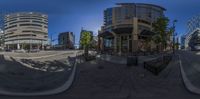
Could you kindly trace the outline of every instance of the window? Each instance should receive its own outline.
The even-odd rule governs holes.
[[[42,27],[42,25],[36,24],[20,24],[20,26],[33,26]]]

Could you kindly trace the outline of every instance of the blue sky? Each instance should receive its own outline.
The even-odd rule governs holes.
[[[177,28],[177,33],[180,35],[186,32],[186,23],[188,19],[195,15],[200,14],[200,0],[1,0],[0,3],[0,7],[1,7],[0,11],[4,13],[5,12],[27,11],[34,11],[41,12],[45,13],[49,15],[49,33],[51,36],[51,33],[56,40],[58,33],[67,31],[71,31],[75,33],[76,37],[76,42],[78,42],[80,33],[81,27],[84,27],[84,29],[92,30],[96,35],[99,28],[100,30],[100,28],[103,23],[103,10],[107,8],[115,6],[115,3],[124,2],[146,3],[156,4],[162,6],[168,10],[165,13],[168,18],[169,16],[170,20],[178,19]]]

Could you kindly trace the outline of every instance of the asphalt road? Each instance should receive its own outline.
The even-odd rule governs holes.
[[[0,54],[0,89],[4,89],[8,91],[17,92],[35,92],[49,90],[54,89],[63,85],[68,78],[71,73],[73,66],[69,66],[63,63],[61,59],[61,61],[57,60],[53,60],[47,64],[34,61],[35,60],[26,60],[26,62],[36,66],[39,68],[44,68],[42,67],[46,66],[48,71],[44,72],[44,71],[37,70],[30,68],[24,66],[15,59],[11,57],[11,58],[4,57],[4,55],[2,54]],[[59,69],[62,69],[62,71],[57,72],[53,72]],[[67,56],[64,57],[66,57],[65,59],[67,60]]]
[[[200,88],[200,52],[192,51],[179,51],[178,53],[180,56],[180,60],[181,58],[182,65],[187,77],[195,87]]]

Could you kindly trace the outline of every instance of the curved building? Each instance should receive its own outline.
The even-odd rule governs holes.
[[[104,24],[99,32],[99,47],[102,52],[103,49],[103,51],[107,49],[112,50],[116,52],[125,52],[123,53],[130,52],[135,52],[139,50],[140,42],[142,42],[141,38],[140,40],[140,35],[144,35],[142,34],[148,35],[152,33],[152,23],[156,21],[158,17],[162,17],[164,16],[164,12],[166,9],[160,6],[151,4],[137,3],[118,3],[116,7],[106,9],[104,12]]]
[[[48,43],[48,16],[44,14],[40,13],[30,12],[21,12],[19,13],[14,13],[6,15],[4,21],[5,40],[5,44],[7,49],[44,49]]]
[[[193,17],[187,22],[187,34],[185,36],[185,48],[188,48],[186,49],[190,48],[192,50],[200,50],[200,15],[197,15]]]

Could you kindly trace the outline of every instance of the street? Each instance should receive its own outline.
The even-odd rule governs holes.
[[[68,78],[72,71],[73,67],[70,63],[71,60],[68,59],[68,56],[74,56],[74,53],[64,52],[66,53],[60,52],[55,52],[58,54],[52,54],[52,56],[48,56],[48,58],[41,58],[45,56],[44,54],[41,54],[41,56],[37,55],[37,59],[35,56],[31,56],[30,59],[25,59],[27,58],[22,56],[27,53],[19,53],[22,54],[20,59],[18,55],[16,59],[16,53],[9,53],[9,57],[8,54],[0,54],[0,63],[1,61],[0,68],[0,89],[3,90],[20,93],[21,92],[29,93],[34,92],[40,92],[48,90],[51,90],[61,86],[62,85],[68,80]],[[31,57],[35,57],[32,60]]]
[[[182,64],[184,70],[187,76],[187,77],[190,81],[195,87],[200,88],[200,52],[194,51],[180,51],[177,53],[181,56],[180,57]]]

